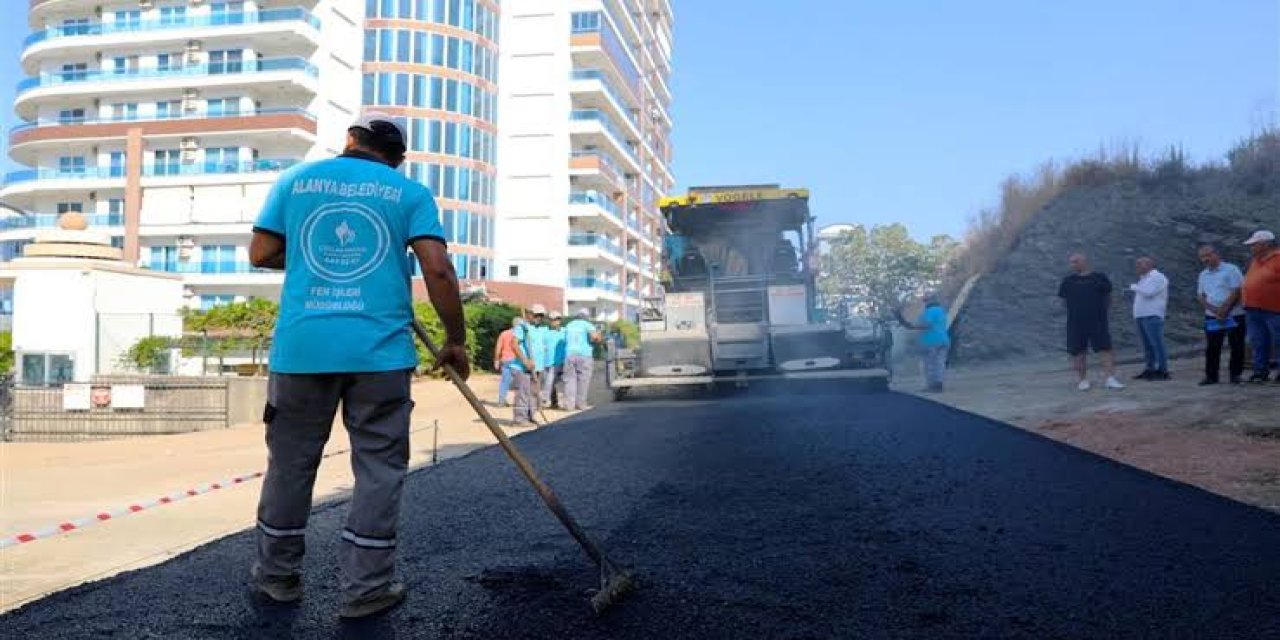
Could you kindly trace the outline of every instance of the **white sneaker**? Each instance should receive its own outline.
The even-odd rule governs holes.
[[[1105,386],[1109,389],[1119,390],[1126,388],[1125,385],[1119,382],[1113,375],[1106,380]]]
[[[1078,383],[1077,388],[1080,391],[1089,391],[1091,388],[1091,383],[1086,378]]]

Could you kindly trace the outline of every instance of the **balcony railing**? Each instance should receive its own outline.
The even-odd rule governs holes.
[[[268,273],[273,270],[254,267],[247,261],[191,261],[189,262],[165,262],[148,265],[151,270],[170,273],[187,274],[231,274]]]
[[[280,71],[302,71],[313,78],[319,74],[317,68],[304,58],[287,57],[178,66],[167,68],[152,68],[116,70],[72,71],[45,73],[19,82],[17,86],[18,95],[36,88],[88,82],[107,82],[199,76],[239,75]]]
[[[303,8],[295,7],[246,12],[237,12],[184,17],[165,18],[157,20],[125,20],[111,23],[77,24],[59,26],[35,32],[26,37],[23,44],[24,48],[47,40],[80,36],[93,36],[197,28],[215,26],[241,25],[293,21],[301,21],[311,26],[314,30],[319,31],[321,26],[320,20]]]
[[[316,119],[315,115],[304,109],[298,108],[278,108],[274,109],[252,109],[240,112],[204,113],[180,113],[172,116],[158,115],[141,116],[137,114],[95,118],[45,119],[18,124],[10,129],[10,135],[34,129],[62,126],[95,125],[131,122],[152,122],[182,120],[194,120],[249,117],[275,115],[300,115],[312,120]]]
[[[301,161],[296,159],[264,159],[247,162],[217,163],[197,163],[191,164],[173,163],[151,164],[143,167],[143,176],[151,177],[274,172],[290,168]],[[35,169],[10,172],[3,177],[5,185],[34,181],[50,180],[111,179],[125,177],[124,167],[89,167],[82,169]]]
[[[623,257],[624,253],[620,245],[610,239],[606,236],[587,233],[585,234],[570,234],[568,240],[569,246],[593,246],[598,247],[619,258]]]
[[[622,43],[622,39],[600,12],[577,12],[573,16],[572,34],[585,34],[596,33],[600,34],[603,47],[623,76],[633,86],[639,86],[640,75]]]
[[[621,217],[620,210],[615,202],[610,198],[602,194],[595,192],[571,192],[569,198],[569,204],[593,204],[603,209],[615,217]]]
[[[36,214],[28,217],[12,217],[0,220],[0,231],[29,228],[36,229],[57,228],[59,217],[63,214]],[[124,216],[121,212],[112,214],[80,214],[87,222],[90,228],[101,227],[116,227],[124,225]]]
[[[597,69],[579,69],[573,71],[571,75],[571,79],[576,80],[596,80],[600,82],[604,88],[606,93],[616,102],[621,109],[626,110],[630,108],[632,102],[623,98],[614,87],[608,75]]]
[[[570,278],[567,285],[571,288],[594,289],[613,293],[617,293],[621,291],[621,287],[617,284],[594,278]]]
[[[577,109],[571,111],[570,118],[576,121],[595,121],[600,123],[609,135],[615,138],[615,143],[629,155],[633,155],[634,147],[628,142],[629,138],[615,125],[607,113],[599,109]]]
[[[609,155],[600,151],[574,151],[570,154],[575,158],[589,158],[594,159],[599,162],[610,179],[620,184],[622,183],[625,173],[613,158]]]

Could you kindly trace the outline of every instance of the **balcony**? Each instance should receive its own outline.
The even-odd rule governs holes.
[[[6,231],[18,229],[54,229],[58,227],[58,220],[61,214],[37,214],[27,217],[12,217],[0,220],[0,231]],[[124,216],[121,212],[112,214],[81,214],[91,228],[112,227],[120,227],[124,225]]]
[[[626,110],[637,108],[637,98],[633,95],[626,95],[616,90],[609,75],[597,69],[576,69],[571,74],[571,91],[585,91],[588,86],[597,85],[603,93],[613,100],[619,109]]]
[[[0,191],[0,197],[27,195],[37,191],[61,191],[109,189],[123,187],[126,170],[122,167],[87,167],[83,169],[66,170],[52,169],[34,169],[11,172],[4,175],[4,184]],[[229,176],[232,182],[249,181],[250,176],[260,176],[264,179],[270,179],[274,173],[287,169],[299,163],[298,159],[263,159],[249,162],[183,164],[179,163],[145,165],[142,172],[145,187],[147,181],[180,178],[187,180],[211,178],[208,182],[225,182]],[[28,204],[24,201],[13,203],[21,206]]]
[[[16,89],[15,109],[19,116],[27,120],[34,120],[37,108],[36,98],[66,95],[98,95],[129,92],[157,91],[178,88],[200,88],[227,85],[241,87],[247,83],[271,83],[277,96],[291,80],[309,94],[316,91],[317,68],[306,59],[294,57],[188,65],[165,68],[152,68],[115,70],[73,71],[46,73],[20,81]]]
[[[569,235],[567,257],[571,259],[584,260],[603,260],[619,265],[623,263],[624,252],[620,244],[606,236],[592,233],[574,233]]]
[[[254,267],[248,261],[189,261],[187,262],[166,262],[148,266],[150,270],[180,274],[227,275],[257,273],[274,273],[278,271]]]
[[[595,300],[603,298],[620,301],[622,289],[618,284],[598,278],[588,277],[570,277],[567,282],[566,298],[573,300]]]
[[[77,47],[96,49],[117,44],[135,43],[144,38],[150,40],[155,36],[176,41],[199,40],[216,35],[239,36],[265,35],[274,39],[264,45],[289,46],[289,34],[301,34],[313,44],[318,43],[321,24],[318,18],[303,8],[295,7],[152,20],[58,26],[32,33],[24,39],[22,59],[25,67],[34,64],[34,54],[55,49],[61,54]]]
[[[617,126],[606,112],[599,109],[575,109],[570,112],[570,133],[582,136],[589,136],[593,146],[599,147],[603,144],[612,147],[615,156],[623,158],[629,168],[637,174],[641,169],[635,154],[635,147],[628,142],[629,138]]]
[[[574,205],[590,205],[599,208],[617,220],[614,220],[620,224],[621,216],[621,211],[618,206],[614,201],[603,194],[589,191],[587,192],[571,192],[569,198],[569,204]]]
[[[576,66],[595,68],[600,68],[607,65],[616,72],[621,82],[634,90],[638,90],[640,83],[640,76],[637,67],[624,42],[601,12],[577,12],[572,15],[571,38],[571,51],[574,56]]]
[[[205,113],[187,114],[171,117],[142,117],[94,118],[70,120],[44,120],[15,126],[10,131],[10,151],[16,161],[34,165],[36,149],[41,142],[56,143],[72,140],[99,140],[124,138],[132,128],[141,128],[143,136],[149,139],[165,136],[213,135],[222,133],[234,135],[256,132],[267,132],[274,136],[281,132],[292,132],[300,135],[308,145],[315,140],[317,120],[313,114],[299,108],[258,109],[254,112],[211,114]]]
[[[581,180],[595,182],[597,187],[610,191],[623,191],[626,187],[623,170],[612,157],[599,151],[573,151],[569,163],[570,175],[579,176]]]

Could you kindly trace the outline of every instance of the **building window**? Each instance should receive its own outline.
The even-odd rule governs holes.
[[[114,12],[114,23],[119,28],[136,28],[140,26],[141,22],[141,10],[119,10]]]
[[[86,35],[90,33],[90,22],[88,18],[75,18],[71,19],[64,19],[61,24],[60,29],[61,34],[65,36]]]
[[[126,169],[125,163],[126,155],[124,151],[112,151],[109,155],[109,177],[120,177],[124,176]]]
[[[245,5],[243,0],[228,0],[228,1],[216,3],[212,5],[212,24],[216,25],[233,24],[242,24],[245,19]]]
[[[237,173],[240,159],[240,148],[236,147],[225,147],[223,148],[209,148],[205,150],[205,171],[208,173]]]
[[[178,247],[174,246],[154,246],[150,247],[149,268],[156,271],[175,272],[178,270]]]
[[[108,200],[107,226],[123,226],[124,222],[124,201],[121,199],[114,198]]]
[[[85,122],[85,109],[66,109],[59,112],[58,121],[61,124],[77,124]]]
[[[163,25],[175,25],[180,24],[185,20],[186,14],[186,6],[168,6],[160,8],[160,23]]]
[[[233,50],[211,51],[209,54],[209,64],[208,66],[210,74],[219,74],[240,73],[243,69],[243,50]]]
[[[63,64],[61,68],[61,77],[62,81],[67,82],[85,80],[87,77],[87,63],[74,63],[72,64]]]
[[[236,247],[232,245],[210,245],[201,247],[201,272],[206,274],[229,273],[235,273],[237,269],[236,256]]]
[[[72,356],[67,354],[41,353],[25,353],[22,356],[21,379],[22,385],[35,386],[59,386],[72,381],[74,377],[74,360]]]
[[[176,70],[182,66],[182,58],[181,54],[160,53],[162,54],[157,54],[156,63],[157,70],[163,71]]]
[[[182,114],[180,101],[172,100],[174,101],[167,101],[157,102],[155,106],[156,114],[156,119],[169,119],[180,118]]]
[[[59,158],[59,173],[65,175],[84,175],[87,169],[86,158],[82,156],[64,156]]]
[[[83,213],[83,203],[79,202],[63,202],[57,204],[56,207],[57,214],[60,215],[71,212],[79,213]]]
[[[119,121],[133,121],[138,119],[138,103],[116,103],[112,105],[112,119]]]
[[[153,170],[155,175],[179,175],[181,167],[181,154],[179,150],[175,149],[163,149],[153,151]]]
[[[227,116],[235,116],[240,114],[240,98],[222,98],[220,99],[211,99],[207,101],[207,114],[212,117]]]
[[[443,210],[442,223],[445,239],[448,242],[454,242],[456,237],[454,232],[455,224],[455,215],[454,210],[450,209]]]
[[[378,31],[379,37],[378,54],[375,60],[382,61],[392,61],[394,50],[394,30],[382,29]]]

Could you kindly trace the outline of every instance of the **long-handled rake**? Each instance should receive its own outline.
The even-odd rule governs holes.
[[[552,512],[600,570],[600,588],[591,598],[591,605],[598,615],[637,586],[633,572],[614,564],[569,513],[549,486],[541,480],[531,465],[502,430],[478,397],[452,367],[445,365],[443,370],[495,437],[503,450],[519,469]],[[439,360],[440,352],[422,325],[414,318],[413,330],[433,357]]]

